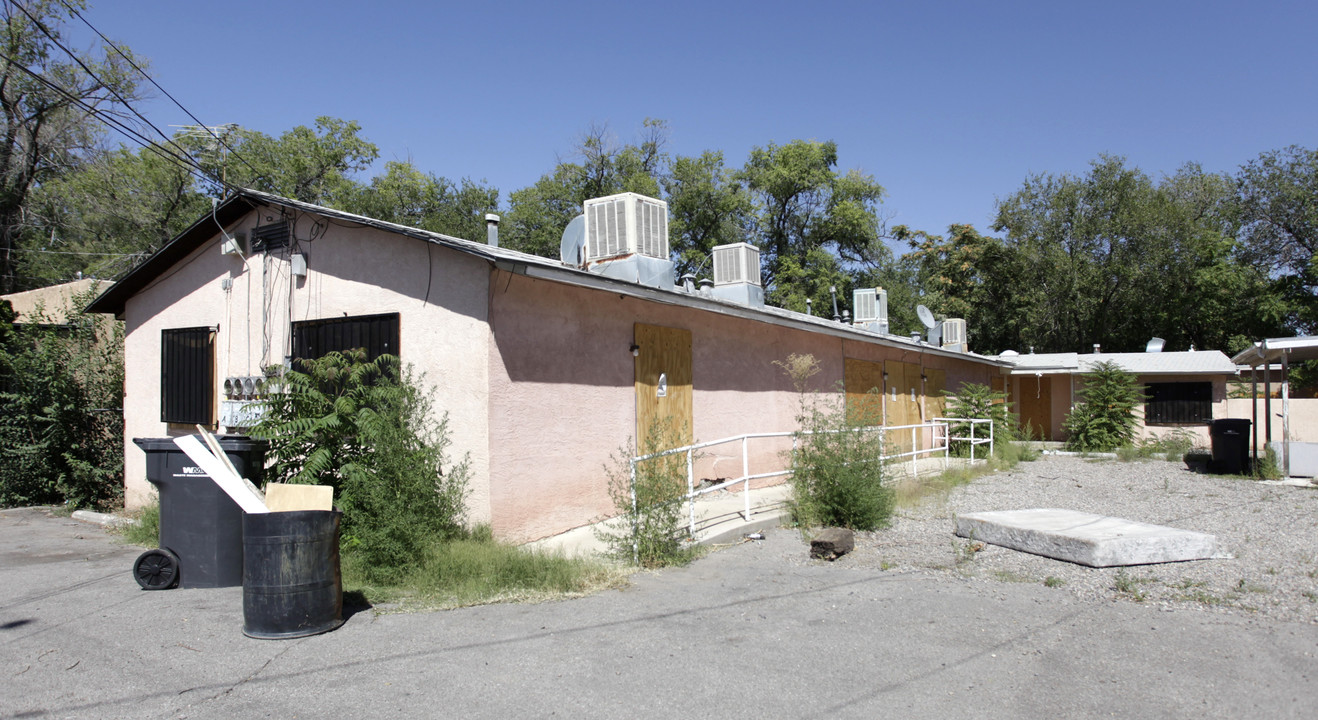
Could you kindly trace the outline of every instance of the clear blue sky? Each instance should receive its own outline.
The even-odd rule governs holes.
[[[967,222],[987,231],[996,199],[1012,194],[1031,173],[1083,173],[1100,152],[1121,155],[1156,179],[1193,160],[1209,171],[1229,172],[1264,151],[1292,144],[1318,146],[1318,2],[1300,2],[790,2],[462,2],[94,0],[85,17],[116,41],[150,59],[153,77],[208,125],[232,122],[275,135],[323,114],[358,121],[386,160],[410,159],[426,173],[488,181],[506,195],[546,174],[590,124],[606,124],[622,142],[632,141],[647,116],[669,121],[671,154],[722,150],[729,165],[740,166],[753,146],[802,138],[837,141],[841,167],[870,173],[889,191],[883,207],[891,222],[942,233],[950,223]],[[157,127],[193,122],[162,96],[141,107]]]

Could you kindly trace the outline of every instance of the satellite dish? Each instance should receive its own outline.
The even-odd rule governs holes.
[[[1146,352],[1151,353],[1156,353],[1162,351],[1165,343],[1164,339],[1156,337],[1152,337],[1146,346]]]
[[[936,321],[933,314],[926,306],[919,304],[916,309],[917,314],[921,323],[928,329],[933,329],[936,325]]]
[[[582,253],[585,241],[585,215],[578,215],[569,222],[562,235],[560,250],[560,260],[565,264],[575,267],[580,267],[582,263]]]

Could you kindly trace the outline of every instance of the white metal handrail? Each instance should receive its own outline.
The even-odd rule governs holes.
[[[748,433],[718,440],[702,442],[632,458],[630,462],[631,497],[633,517],[637,516],[637,500],[635,487],[637,463],[678,454],[686,454],[687,493],[683,498],[688,504],[689,533],[694,537],[696,528],[695,503],[697,497],[743,483],[743,517],[748,522],[751,518],[750,481],[790,475],[790,468],[751,475],[749,471],[749,442],[754,439],[797,437],[816,433],[808,430],[764,433]],[[913,476],[918,477],[918,461],[920,457],[943,452],[945,471],[949,465],[950,446],[953,441],[970,443],[970,463],[976,462],[975,449],[977,445],[989,444],[989,457],[993,451],[993,425],[991,420],[962,418],[935,418],[932,422],[899,426],[870,426],[845,430],[832,430],[823,432],[878,432],[880,444],[885,442],[889,433],[907,431],[911,433],[911,450],[890,455],[880,454],[880,463],[910,457]],[[742,475],[715,485],[697,490],[694,486],[694,462],[696,450],[740,441],[742,460]],[[969,435],[965,437],[950,437],[951,423],[969,424]],[[919,435],[925,429],[931,430],[930,448],[923,448]],[[984,424],[988,426],[987,437],[976,437],[975,427]],[[634,540],[634,554],[639,551]]]

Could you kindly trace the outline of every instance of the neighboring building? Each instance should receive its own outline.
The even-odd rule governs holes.
[[[1144,388],[1146,400],[1137,412],[1140,437],[1150,438],[1167,434],[1177,429],[1189,431],[1199,446],[1209,443],[1208,424],[1213,419],[1231,417],[1228,411],[1228,383],[1238,379],[1236,365],[1222,351],[1205,351],[1077,354],[1072,353],[1025,354],[1005,353],[998,358],[1012,365],[1006,391],[1023,428],[1029,427],[1035,438],[1045,440],[1066,440],[1063,423],[1079,399],[1079,391],[1083,386],[1083,376],[1101,362],[1112,362],[1136,376]]]
[[[111,285],[110,281],[87,278],[51,286],[0,296],[0,299],[8,300],[15,310],[15,323],[34,323],[48,325],[61,325],[67,322],[69,312],[75,312],[81,309],[76,300],[98,290],[103,291]]]
[[[666,205],[633,195],[588,201],[581,233],[568,232],[562,262],[366,218],[252,191],[240,191],[190,227],[91,304],[90,311],[112,313],[125,321],[125,476],[127,504],[140,505],[149,495],[144,456],[131,438],[192,433],[194,422],[225,432],[251,423],[243,413],[241,382],[295,359],[355,346],[397,355],[425,375],[439,408],[447,412],[455,455],[468,457],[473,473],[468,519],[491,524],[497,536],[520,542],[550,536],[613,514],[604,466],[623,447],[660,417],[673,418],[690,440],[715,440],[745,433],[796,430],[800,396],[777,362],[794,353],[815,355],[821,367],[809,389],[878,399],[878,410],[889,425],[920,422],[941,414],[943,390],[1000,378],[1007,364],[973,354],[874,331],[878,321],[857,327],[763,305],[757,250],[742,244],[716,250],[713,288],[675,287],[668,255]],[[733,449],[710,448],[697,469],[701,477],[733,477],[740,473],[740,443]],[[782,443],[754,449],[752,464],[781,464]]]

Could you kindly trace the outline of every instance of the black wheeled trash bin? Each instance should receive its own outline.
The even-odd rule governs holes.
[[[1248,463],[1249,439],[1251,423],[1250,419],[1216,419],[1211,422],[1210,427],[1212,461],[1211,468],[1214,472],[1222,474],[1245,474],[1249,468]]]
[[[243,600],[244,634],[257,639],[287,639],[319,634],[333,630],[342,625],[342,585],[340,572],[339,539],[340,511],[305,510],[246,514],[243,518],[244,546]]]
[[[136,438],[132,441],[146,452],[147,460],[147,478],[158,490],[160,510],[160,550],[144,553],[134,567],[134,575],[144,589],[163,589],[174,586],[169,578],[171,557],[176,558],[173,577],[183,588],[211,588],[241,585],[243,569],[242,511],[234,501],[169,438]],[[242,436],[222,436],[216,439],[239,474],[260,485],[268,443]]]

